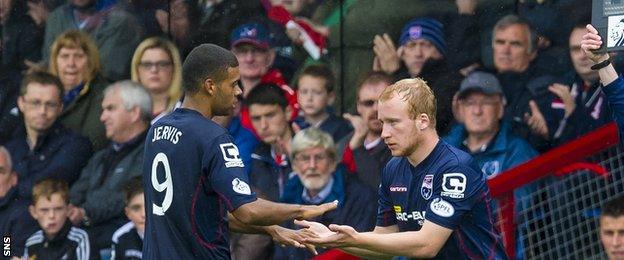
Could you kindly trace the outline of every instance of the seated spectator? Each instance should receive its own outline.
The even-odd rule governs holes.
[[[72,226],[72,222],[68,221],[69,211],[69,193],[67,184],[60,180],[46,179],[34,185],[32,193],[32,204],[29,208],[30,213],[37,221],[41,229],[29,237],[26,243],[26,248],[24,252],[23,259],[37,259],[41,258],[50,259],[69,259],[86,260],[90,259],[90,242],[88,234],[82,229]]]
[[[435,94],[437,101],[437,131],[440,135],[444,135],[449,131],[452,119],[452,105],[453,96],[457,90],[463,76],[456,70],[451,69],[448,64],[447,48],[443,26],[440,21],[430,18],[416,18],[407,23],[402,29],[399,41],[399,48],[395,51],[393,47],[384,51],[389,53],[382,53],[379,51],[378,57],[374,67],[375,70],[382,70],[389,74],[393,74],[399,79],[419,77],[428,82]],[[397,64],[393,66],[381,66],[380,60],[384,59],[383,55],[391,56],[396,51],[393,61]],[[394,46],[387,35],[385,41],[390,41],[390,46]],[[403,65],[399,67],[399,58]],[[376,41],[382,41],[378,37]]]
[[[315,128],[310,128],[301,131],[294,136],[291,142],[291,157],[294,161],[293,168],[295,175],[289,178],[285,186],[284,193],[280,199],[281,202],[293,204],[317,205],[338,200],[338,208],[312,220],[326,225],[334,224],[351,226],[359,232],[371,231],[375,225],[376,213],[377,209],[375,191],[364,184],[345,171],[344,167],[339,165],[336,149],[331,136]],[[288,248],[275,246],[275,259],[309,259],[314,256],[306,249],[290,247]],[[293,222],[284,225],[295,229]]]
[[[180,56],[177,47],[171,42],[163,38],[152,37],[145,40],[139,44],[132,59],[131,70],[131,76],[132,80],[144,86],[150,94],[153,103],[152,112],[153,119],[152,123],[173,110],[179,102],[182,95],[181,62]]]
[[[0,4],[0,31],[2,31],[2,40],[0,43],[1,56],[0,54],[0,70],[4,70],[9,71],[8,75],[18,82],[22,75],[22,73],[28,69],[27,62],[38,62],[41,58],[41,47],[43,43],[43,30],[36,25],[26,12],[26,1],[10,0],[3,0]]]
[[[275,52],[271,47],[266,27],[259,23],[248,23],[237,27],[231,34],[231,49],[237,58],[239,64],[241,89],[243,90],[243,97],[246,98],[251,91],[260,84],[273,84],[279,86],[282,90],[291,108],[288,120],[297,117],[298,109],[296,94],[287,84],[280,71],[270,68],[275,58]],[[243,126],[255,132],[249,118],[247,106],[243,106],[241,110],[241,121]]]
[[[57,37],[68,30],[80,30],[92,37],[99,50],[99,56],[103,66],[103,73],[108,79],[115,80],[127,79],[129,75],[130,59],[134,50],[141,40],[143,33],[142,27],[132,15],[116,5],[100,4],[98,0],[69,0],[67,3],[57,8],[49,14],[46,22],[44,43],[42,51],[44,60],[51,62],[54,58],[53,51],[50,47]]]
[[[103,109],[100,119],[106,127],[106,136],[113,142],[108,147],[94,154],[82,171],[79,178],[70,190],[70,205],[69,218],[74,225],[84,227],[92,239],[92,251],[97,253],[100,249],[111,249],[111,237],[116,230],[128,221],[123,214],[124,202],[122,189],[131,180],[142,175],[144,142],[151,117],[151,101],[148,93],[143,87],[129,80],[114,83],[104,91],[104,98],[101,105]]]
[[[20,180],[19,184],[20,196],[30,199],[33,183],[45,178],[53,178],[63,180],[70,185],[77,179],[80,171],[86,164],[92,153],[91,144],[87,138],[78,135],[71,130],[65,128],[57,120],[62,111],[62,100],[63,92],[62,83],[54,76],[45,72],[35,72],[26,76],[22,83],[18,105],[23,117],[24,124],[18,128],[13,137],[6,145],[14,160],[14,169],[18,174]]]
[[[598,72],[589,68],[594,64],[581,50],[581,40],[586,31],[585,26],[588,23],[584,22],[575,25],[569,36],[569,53],[574,69],[565,75],[561,81],[564,84],[554,84],[547,86],[551,93],[545,104],[541,104],[539,108],[544,107],[543,112],[543,122],[540,123],[547,126],[547,136],[554,144],[559,145],[575,139],[601,126],[613,121],[612,113],[600,84]]]
[[[478,71],[470,74],[467,78],[463,80],[458,93],[459,111],[464,123],[456,125],[444,139],[450,144],[471,154],[475,159],[488,179],[492,178],[504,171],[535,157],[537,153],[527,142],[513,134],[508,123],[502,120],[504,111],[505,99],[500,84],[494,75]]]
[[[540,76],[546,75],[545,71],[539,70],[532,62],[537,56],[537,35],[531,26],[523,19],[514,15],[507,15],[499,20],[494,27],[492,44],[493,52],[493,59],[496,75],[502,87],[507,103],[505,107],[504,120],[508,121],[514,133],[529,142],[537,151],[542,152],[552,147],[548,141],[547,134],[544,130],[543,125],[536,123],[542,109],[538,106],[547,91],[545,88],[530,88],[528,82]]]
[[[290,144],[293,134],[289,124],[290,107],[285,97],[282,89],[277,86],[269,84],[260,84],[251,91],[245,101],[253,126],[256,130],[261,142],[256,148],[252,156],[250,180],[253,191],[260,197],[272,201],[278,201],[284,191],[284,186],[289,174],[292,170],[289,158]],[[273,243],[270,236],[264,235],[238,234],[234,233],[231,237],[231,250],[233,259],[271,259]]]
[[[295,122],[301,129],[305,129],[311,126],[316,127],[331,135],[334,141],[337,142],[350,133],[352,128],[347,120],[336,116],[329,110],[329,106],[333,104],[336,95],[334,91],[335,78],[332,71],[327,67],[323,65],[310,65],[302,71],[297,82],[297,96],[298,102],[302,115],[296,118]]]
[[[101,110],[101,94],[107,83],[100,74],[101,66],[97,47],[87,34],[74,30],[70,30],[58,36],[50,48],[51,55],[49,65],[49,72],[58,77],[63,85],[63,110],[59,119],[64,126],[80,134],[89,138],[93,146],[93,150],[98,151],[107,145],[104,126],[98,120]]]
[[[611,200],[604,205],[601,210],[600,223],[600,228],[599,232],[602,245],[609,260],[620,260],[624,258],[624,197],[618,197]]]
[[[116,259],[142,259],[143,238],[145,227],[145,218],[144,195],[143,186],[140,179],[134,179],[124,188],[125,198],[125,214],[130,221],[115,232],[112,238],[112,248],[111,259],[115,260]]]
[[[0,236],[11,236],[11,248],[8,256],[18,257],[22,255],[24,251],[24,247],[26,240],[31,234],[35,232],[37,228],[36,223],[32,218],[28,212],[29,201],[20,197],[17,186],[18,182],[18,176],[16,172],[12,170],[12,165],[11,158],[7,150],[2,146],[0,146]]]
[[[486,178],[490,179],[496,177],[501,173],[527,161],[538,155],[536,151],[524,140],[513,134],[508,123],[502,120],[504,111],[505,100],[502,88],[494,75],[477,71],[469,75],[463,80],[458,93],[459,111],[460,116],[463,120],[463,124],[456,125],[444,139],[450,144],[472,155],[480,167]],[[514,191],[516,200],[515,212],[520,212],[531,206],[531,201],[527,199],[539,184],[530,184]],[[515,222],[519,224],[517,243],[517,259],[523,259],[524,240],[523,238],[526,233],[526,224],[525,219],[518,217]]]
[[[345,148],[343,157],[343,161],[348,167],[351,172],[356,172],[359,179],[373,189],[378,189],[382,170],[391,157],[391,153],[381,137],[382,128],[382,124],[377,115],[377,102],[378,98],[385,88],[393,83],[394,79],[383,72],[370,72],[364,79],[357,89],[357,109],[358,115],[344,114],[345,118],[350,121],[354,129]]]

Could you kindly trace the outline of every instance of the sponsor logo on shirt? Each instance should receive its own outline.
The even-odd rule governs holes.
[[[251,190],[249,185],[245,182],[239,179],[240,178],[236,178],[232,180],[232,187],[235,192],[241,194],[245,195],[249,195],[251,194]]]
[[[449,203],[440,198],[436,198],[431,202],[430,206],[430,210],[431,208],[432,212],[442,217],[450,217],[454,215],[454,207]]]
[[[407,187],[397,186],[390,186],[390,188],[389,188],[391,192],[407,192]]]
[[[429,174],[424,177],[421,188],[421,196],[426,200],[430,199],[432,195],[433,183],[433,174]]]
[[[225,161],[225,165],[227,168],[236,167],[244,167],[244,165],[242,159],[241,159],[239,151],[236,145],[232,143],[223,143],[225,144],[220,144],[220,148],[223,156],[223,158]]]
[[[464,198],[464,192],[466,188],[466,178],[464,174],[460,173],[447,173],[443,175],[443,180],[441,196],[444,196],[456,199]]]
[[[411,213],[403,212],[401,206],[396,206],[395,204],[394,208],[396,215],[397,220],[400,221],[408,221],[412,220],[417,221],[418,224],[422,226],[424,224],[425,216],[426,211],[412,211]]]

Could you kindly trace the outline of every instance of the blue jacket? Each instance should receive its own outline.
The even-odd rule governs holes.
[[[258,145],[259,141],[254,135],[251,131],[242,126],[241,122],[239,117],[234,117],[230,122],[227,129],[230,134],[234,139],[234,141],[237,146],[239,150],[240,156],[244,163],[246,172],[249,175],[251,171],[252,161],[251,155]]]
[[[347,173],[344,167],[339,166],[334,173],[334,180],[330,194],[325,199],[322,203],[330,202],[334,200],[339,200],[338,208],[311,220],[327,225],[331,224],[348,225],[360,232],[370,231],[374,229],[377,209],[377,196],[375,191],[361,182],[352,174]],[[294,175],[287,181],[284,193],[280,201],[284,203],[295,204],[307,204],[302,197],[304,187],[297,175]],[[307,249],[303,249],[291,247],[283,247],[275,246],[275,259],[310,259],[314,257]],[[283,226],[293,229],[298,229],[291,221],[287,221]],[[323,249],[317,248],[318,252],[323,253]]]
[[[471,154],[478,163],[482,170],[487,176],[490,179],[502,172],[524,162],[525,162],[539,154],[525,141],[511,132],[509,124],[503,122],[497,135],[484,151],[472,153],[463,143],[467,135],[464,125],[457,125],[450,130],[449,135],[443,138],[448,143],[458,148]]]
[[[44,178],[54,178],[62,180],[66,182],[71,186],[78,178],[82,169],[87,163],[92,154],[91,144],[89,140],[62,126],[57,122],[49,129],[47,133],[39,137],[36,145],[31,152],[27,140],[26,131],[23,124],[15,133],[12,139],[5,146],[10,153],[13,161],[13,169],[18,173],[19,179],[18,184],[20,196],[27,199],[31,197],[32,187],[35,182]]]
[[[483,173],[490,179],[505,171],[529,160],[538,155],[529,143],[512,133],[511,129],[506,122],[502,122],[498,133],[493,141],[482,151],[472,153],[463,143],[467,135],[464,125],[456,125],[444,139],[450,144],[458,148],[471,154],[477,162],[481,168]],[[515,212],[520,212],[531,206],[531,202],[527,199],[541,184],[535,181],[534,183],[515,190],[514,195],[516,202]],[[522,232],[518,232],[517,245],[517,252],[516,259],[523,259],[524,240]],[[516,220],[521,229],[525,230],[526,226],[522,224],[526,220],[520,219]]]
[[[613,115],[618,126],[620,138],[621,143],[623,141],[621,137],[624,132],[624,78],[620,77],[618,79],[602,88],[606,96],[612,111],[613,111]]]

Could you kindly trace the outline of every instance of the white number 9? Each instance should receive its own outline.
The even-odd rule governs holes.
[[[163,216],[172,204],[173,196],[173,186],[170,167],[167,156],[163,153],[158,153],[155,157],[152,164],[151,177],[151,181],[154,188],[157,192],[161,192],[165,191],[165,197],[162,203],[162,206],[159,206],[153,203],[153,214]],[[157,177],[157,168],[160,163],[162,163],[165,171],[165,180],[163,183],[159,183]]]

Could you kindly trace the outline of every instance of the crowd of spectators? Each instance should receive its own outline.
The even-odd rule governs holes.
[[[345,224],[364,232],[372,229],[380,174],[391,155],[382,138],[382,124],[377,118],[377,98],[384,88],[401,79],[419,77],[427,81],[437,97],[436,129],[446,142],[474,155],[487,179],[614,120],[592,63],[579,47],[590,17],[591,1],[573,0],[392,0],[289,0],[0,0],[0,171],[0,233],[14,235],[13,257],[45,252],[36,244],[52,239],[60,232],[81,237],[62,249],[81,259],[107,257],[128,259],[139,254],[144,222],[142,192],[136,182],[143,166],[143,145],[148,126],[181,105],[183,99],[181,70],[185,55],[201,43],[213,43],[231,50],[239,61],[241,96],[235,115],[213,119],[230,132],[237,144],[255,192],[264,199],[286,203],[319,204],[338,199],[338,209],[319,218],[318,222]],[[232,235],[232,256],[236,259],[303,259],[311,256],[303,250],[275,246],[268,235]],[[49,204],[60,205],[63,218],[51,232],[47,223],[38,234],[25,226],[45,218],[36,209]],[[622,64],[620,57],[614,56],[614,64]]]

